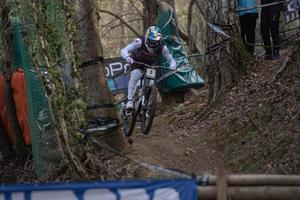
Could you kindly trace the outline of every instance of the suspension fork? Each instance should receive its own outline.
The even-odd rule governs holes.
[[[144,108],[145,102],[146,98],[145,100],[147,94],[146,94],[148,86],[149,86],[149,82],[150,80],[145,77],[144,76],[143,84],[142,89],[143,87],[142,92],[142,108]]]

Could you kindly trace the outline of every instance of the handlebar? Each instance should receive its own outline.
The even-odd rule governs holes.
[[[157,83],[167,78],[175,73],[176,73],[178,68],[176,70],[172,71],[169,72],[165,74],[158,79],[157,79],[156,83]],[[149,68],[157,69],[158,68],[165,68],[167,67],[159,66],[152,66],[142,62],[134,61],[132,62],[138,64],[145,66]],[[168,67],[167,69],[169,69]]]
[[[159,65],[155,66],[149,65],[145,63],[136,61],[133,61],[133,63],[139,64],[144,66],[148,68],[158,69],[159,68],[170,69],[167,67],[161,66]],[[179,69],[186,66],[190,66],[190,64],[188,63],[184,64],[182,64],[176,67],[178,68],[175,70],[172,71],[178,71],[178,69]]]
[[[144,66],[148,68],[154,68],[152,69],[162,68],[162,66],[158,66],[160,65],[156,66],[149,65],[147,64],[142,62],[134,61],[133,63],[139,64]]]

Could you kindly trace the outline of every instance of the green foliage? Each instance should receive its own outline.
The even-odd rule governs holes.
[[[184,104],[180,104],[174,108],[175,113],[180,114],[181,115],[186,113],[187,112],[186,108]]]

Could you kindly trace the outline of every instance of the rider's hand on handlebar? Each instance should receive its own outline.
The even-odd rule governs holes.
[[[177,69],[176,65],[170,65],[169,69],[173,71],[175,71]]]
[[[134,60],[129,56],[125,58],[126,62],[130,64],[133,64]]]

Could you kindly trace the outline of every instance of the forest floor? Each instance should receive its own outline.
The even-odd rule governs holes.
[[[272,173],[287,174],[300,173],[300,67],[294,63],[300,56],[296,56],[289,50],[284,50],[279,60],[266,61],[262,59],[258,59],[249,64],[248,73],[215,104],[208,106],[207,101],[208,91],[207,87],[196,90],[186,98],[184,103],[178,104],[163,111],[158,109],[157,115],[154,120],[152,128],[147,136],[141,134],[138,125],[128,144],[127,156],[137,160],[174,169],[201,174],[215,173],[217,168],[222,168],[232,173]],[[111,161],[105,161],[107,168],[112,167],[105,178],[133,178],[160,177],[161,175],[127,161],[117,156]],[[27,163],[28,167],[20,167],[15,170],[13,164],[5,165],[0,161],[0,182],[31,182],[35,181],[32,162]],[[114,173],[114,177],[110,177],[109,173]],[[120,162],[125,164],[120,168]]]
[[[279,60],[266,61],[260,58],[249,65],[249,73],[243,77],[235,87],[231,88],[225,96],[213,107],[207,106],[207,98],[208,92],[206,87],[196,91],[185,102],[167,110],[155,117],[153,125],[149,135],[142,135],[138,129],[133,133],[130,155],[136,159],[174,169],[178,169],[199,174],[215,173],[217,168],[222,168],[232,173],[278,173],[282,174],[299,173],[300,169],[300,125],[299,120],[300,104],[299,87],[300,80],[299,67],[291,65],[291,51],[284,50]],[[147,170],[141,174],[142,177],[149,176],[158,176]]]

